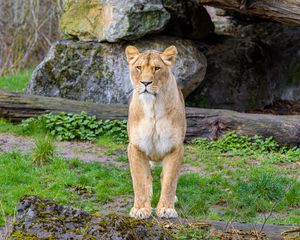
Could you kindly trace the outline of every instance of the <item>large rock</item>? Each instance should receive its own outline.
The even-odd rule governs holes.
[[[208,63],[207,73],[202,83],[187,99],[187,103],[192,106],[215,108],[224,108],[245,111],[262,108],[272,103],[277,100],[300,100],[300,38],[300,28],[283,26],[280,24],[265,22],[256,23],[255,21],[243,22],[239,20],[229,25],[231,31],[226,31],[226,35],[222,35],[216,36],[205,43],[201,43],[199,48],[206,55]]]
[[[163,4],[167,11],[171,14],[171,18],[166,27],[164,31],[165,34],[198,40],[206,37],[214,32],[214,25],[211,20],[210,16],[206,10],[198,1],[194,0],[188,0],[190,1],[182,0],[163,0]]]
[[[11,233],[9,239],[62,239],[100,239],[105,240],[116,239],[120,240],[141,239],[146,239],[161,240],[174,239],[168,232],[158,225],[156,225],[150,221],[137,220],[124,216],[113,214],[106,215],[92,214],[82,210],[60,205],[49,199],[42,199],[35,196],[23,197],[17,207],[17,216]]]
[[[170,14],[166,11],[161,2],[161,0],[108,0],[66,0],[64,6],[64,11],[60,20],[60,29],[66,36],[78,39],[84,41],[89,41],[93,40],[115,42],[124,39],[128,40],[137,39],[149,33],[157,32],[162,30],[170,19]]]
[[[78,100],[86,100],[95,102],[110,103],[127,103],[129,99],[132,88],[129,76],[129,70],[124,53],[125,47],[129,44],[124,42],[111,44],[106,43],[86,42],[81,42],[66,40],[55,43],[50,50],[43,62],[36,68],[34,72],[26,93],[48,96],[61,97]],[[204,77],[206,69],[206,59],[204,55],[199,52],[193,42],[186,40],[178,39],[167,37],[160,37],[144,40],[140,40],[132,43],[140,49],[153,49],[162,50],[170,45],[175,45],[178,50],[178,57],[173,70],[178,82],[182,89],[185,96],[194,90],[200,84]]]

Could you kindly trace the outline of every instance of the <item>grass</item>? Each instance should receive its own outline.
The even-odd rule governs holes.
[[[22,124],[16,124],[12,123],[5,119],[0,118],[0,132],[5,133],[11,133],[17,135],[24,136],[28,136],[36,138],[45,136],[46,134],[46,130],[43,125],[39,122],[36,122],[25,128],[24,128]]]
[[[263,223],[270,214],[267,223],[288,224],[300,224],[300,171],[299,167],[300,159],[300,149],[286,146],[279,146],[272,138],[264,140],[258,137],[251,139],[247,137],[239,137],[232,133],[228,133],[224,138],[217,141],[208,141],[204,139],[196,139],[193,144],[185,144],[185,152],[184,163],[196,168],[195,172],[185,173],[180,177],[177,190],[178,202],[176,206],[181,217],[204,218],[219,220]],[[119,196],[133,196],[132,184],[129,169],[121,169],[111,165],[103,165],[96,163],[84,163],[79,159],[67,161],[54,153],[53,140],[49,139],[36,141],[36,146],[32,153],[11,152],[7,153],[0,153],[0,202],[4,212],[3,216],[12,216],[18,201],[23,195],[36,195],[53,199],[61,203],[89,210],[101,210],[105,205]],[[47,133],[44,125],[37,121],[30,120],[22,124],[13,124],[0,118],[0,132],[12,133],[39,139],[43,139]],[[117,156],[116,161],[129,162],[125,154],[126,145],[117,143],[114,139],[106,136],[97,138],[93,143],[106,149],[105,156]],[[161,169],[156,167],[153,172],[154,186],[152,206],[156,206],[159,198],[160,188],[159,174]],[[0,225],[4,223],[4,217],[0,218]],[[35,164],[33,160],[41,160],[39,164]],[[129,205],[125,212],[129,212]]]
[[[20,71],[16,74],[10,75],[0,76],[0,88],[11,91],[20,92],[24,91],[26,88],[28,84],[30,78],[32,74],[33,70],[29,69],[31,70],[22,70]]]
[[[179,199],[176,207],[182,217],[205,218],[230,221],[264,222],[265,217],[273,211],[278,217],[269,219],[269,223],[300,224],[300,184],[299,179],[300,171],[297,163],[300,158],[300,149],[291,149],[280,147],[270,140],[263,141],[259,139],[252,142],[246,137],[240,138],[231,133],[216,142],[209,142],[203,139],[196,139],[194,144],[185,145],[185,163],[193,166],[201,171],[183,174],[179,180],[177,195]],[[96,209],[116,196],[132,195],[131,179],[128,169],[119,169],[115,167],[104,167],[98,164],[88,163],[82,163],[79,158],[67,163],[54,153],[54,148],[50,138],[45,140],[46,130],[37,122],[24,128],[23,124],[15,125],[0,119],[0,132],[7,132],[22,135],[27,135],[39,139],[31,155],[23,154],[19,152],[11,153],[4,153],[0,155],[1,168],[8,178],[0,177],[0,186],[4,183],[1,194],[7,200],[2,203],[6,213],[11,214],[19,198],[25,194],[35,194],[52,198],[65,204],[69,204],[87,209]],[[119,144],[106,137],[100,137],[94,143],[107,149],[105,155],[116,155],[118,161],[127,162],[128,160],[124,152],[127,145]],[[154,172],[154,194],[152,202],[153,206],[157,204],[160,192],[159,167]],[[34,165],[34,160],[41,160],[41,166]],[[84,194],[86,201],[81,201]],[[98,173],[102,177],[96,177]],[[19,179],[23,180],[20,185]]]
[[[299,179],[300,171],[299,167],[300,153],[299,149],[285,148],[278,146],[270,140],[257,143],[243,137],[239,139],[234,134],[230,134],[224,138],[215,142],[208,142],[203,139],[196,139],[194,144],[185,144],[185,152],[184,163],[194,167],[196,171],[181,175],[177,189],[178,200],[176,207],[181,217],[201,219],[263,223],[268,218],[267,223],[284,224],[300,224],[300,183]],[[79,159],[65,160],[55,153],[54,140],[47,137],[46,129],[37,121],[24,127],[24,124],[13,124],[0,118],[0,132],[3,132],[26,136],[37,140],[31,153],[13,152],[0,153],[0,215],[0,226],[5,224],[5,218],[9,218],[14,215],[17,203],[23,195],[37,195],[41,197],[50,198],[60,203],[92,211],[100,210],[119,197],[133,197],[132,183],[129,168],[119,168],[113,165],[94,163],[84,163]],[[115,155],[117,161],[129,162],[125,153],[126,145],[117,143],[108,137],[100,137],[93,143],[106,149],[106,156]],[[213,239],[206,230],[181,228],[175,238],[182,239]],[[161,168],[153,169],[154,193],[151,206],[155,207],[158,202],[160,190],[160,181],[159,177]],[[127,214],[131,208],[130,203],[123,212]],[[109,211],[114,211],[114,209],[105,209]],[[35,160],[39,160],[37,165]]]
[[[40,137],[35,139],[34,143],[32,160],[34,164],[40,166],[44,165],[49,162],[52,161],[55,155],[56,147],[53,141],[50,137],[46,135],[45,137]]]
[[[56,157],[49,163],[39,167],[32,162],[32,156],[23,154],[19,152],[12,152],[10,153],[0,153],[0,167],[3,171],[0,171],[0,188],[1,204],[4,210],[5,215],[13,215],[16,205],[21,197],[25,195],[37,195],[43,197],[51,198],[63,204],[68,204],[88,210],[99,210],[100,205],[112,199],[113,196],[129,194],[132,194],[132,190],[130,178],[129,170],[122,170],[112,166],[105,166],[95,163],[83,163],[77,160],[67,161]],[[4,223],[3,216],[0,220],[0,225]]]
[[[264,218],[259,214],[270,212],[274,207],[274,212],[285,216],[278,219],[270,218],[269,223],[287,223],[300,224],[299,210],[300,190],[300,182],[294,178],[287,176],[272,166],[264,167],[254,165],[248,169],[240,169],[234,174],[229,177],[221,171],[216,172],[192,173],[186,173],[180,177],[177,192],[178,199],[177,208],[181,216],[186,217],[215,219],[229,221],[263,222]],[[96,163],[84,163],[77,159],[69,161],[56,157],[50,162],[41,166],[35,165],[32,161],[32,155],[18,152],[0,153],[0,189],[1,201],[5,214],[12,215],[19,199],[24,195],[37,195],[54,199],[59,202],[89,210],[100,210],[102,205],[110,201],[116,196],[127,196],[133,194],[129,169],[120,169],[116,167],[103,165]],[[160,169],[156,168],[154,172],[154,193],[152,205],[156,206],[159,196],[160,184],[159,177]],[[3,218],[0,222],[3,224]]]

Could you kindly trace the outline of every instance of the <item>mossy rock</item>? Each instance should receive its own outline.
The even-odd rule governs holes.
[[[61,97],[76,100],[97,102],[104,103],[128,103],[132,90],[132,86],[129,75],[129,69],[125,54],[125,47],[130,44],[136,45],[141,50],[149,49],[162,50],[172,45],[176,46],[178,50],[178,57],[173,72],[186,97],[200,84],[204,77],[206,70],[206,59],[204,55],[200,53],[195,45],[191,40],[179,39],[172,37],[154,37],[143,40],[138,40],[130,43],[126,42],[114,43],[82,42],[70,40],[59,41],[53,45],[43,62],[35,69],[27,91],[28,94],[32,94],[53,97]]]
[[[69,38],[76,38],[85,41],[89,41],[93,40],[115,42],[124,39],[137,39],[147,34],[163,30],[170,18],[170,14],[165,9],[160,1],[140,0],[113,0],[109,1],[101,0],[66,0],[64,6],[64,11],[60,19],[60,30]]]
[[[104,215],[98,214],[93,214],[82,210],[60,205],[49,199],[44,199],[33,196],[23,197],[17,207],[17,216],[16,221],[13,226],[13,230],[8,239],[16,240],[55,239],[120,239],[118,240],[126,239],[153,239],[162,240],[173,239],[169,233],[160,226],[155,224],[149,220],[149,221],[136,220],[126,216],[122,216],[115,214]]]

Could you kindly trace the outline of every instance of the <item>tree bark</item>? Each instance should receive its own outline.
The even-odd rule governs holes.
[[[188,141],[196,137],[205,137],[211,139],[215,139],[220,137],[229,131],[236,131],[238,134],[251,136],[258,135],[265,137],[273,136],[275,140],[282,144],[300,145],[300,115],[283,116],[263,114],[251,114],[238,112],[229,110],[190,108],[186,108],[187,127],[186,140]],[[91,115],[95,115],[99,119],[127,119],[128,110],[128,106],[124,105],[112,105],[91,103],[52,97],[45,97],[33,95],[26,95],[0,90],[0,117],[8,119],[12,121],[17,122],[30,117],[35,117],[39,115],[51,112],[56,113],[64,112],[77,113],[84,111]]]
[[[189,223],[193,224],[194,223],[200,223],[205,228],[205,223],[209,225],[219,231],[225,234],[221,236],[225,239],[262,239],[260,238],[254,238],[259,236],[264,235],[269,239],[275,240],[290,239],[295,239],[300,233],[300,227],[296,225],[288,224],[290,225],[260,224],[250,223],[228,222],[223,221],[207,220],[204,219],[199,221],[200,220],[186,219],[183,218],[179,219],[175,219],[171,222],[183,224]],[[212,232],[215,233],[215,231]]]
[[[234,10],[247,15],[251,15],[269,19],[284,23],[291,25],[300,25],[300,0],[198,0],[201,4],[213,6],[226,9]]]

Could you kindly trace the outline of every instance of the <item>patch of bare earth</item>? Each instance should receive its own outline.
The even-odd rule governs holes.
[[[119,196],[116,196],[108,202],[102,205],[101,208],[101,213],[107,214],[112,212],[127,213],[128,213],[129,209],[133,206],[133,196],[129,195],[123,195]]]
[[[0,152],[7,152],[16,151],[29,152],[33,146],[33,140],[27,137],[17,136],[10,134],[4,133],[0,133]]]
[[[65,159],[69,160],[76,158],[82,160],[80,161],[88,162],[111,163],[121,167],[127,167],[128,165],[127,163],[121,162],[117,160],[118,153],[109,156],[105,155],[105,151],[107,151],[107,149],[101,146],[98,146],[89,142],[80,142],[74,141],[72,142],[56,142],[57,149],[57,153]],[[11,134],[4,133],[0,133],[0,152],[23,151],[21,152],[30,153],[34,145],[33,139],[29,137],[18,136]]]
[[[195,172],[199,173],[204,171],[198,166],[193,166],[185,163],[184,162],[181,166],[180,174],[183,174],[191,172]]]
[[[69,142],[68,140],[64,142],[56,142],[57,150],[58,154],[64,158],[68,160],[73,159],[78,159],[85,162],[97,162],[107,164],[114,164],[120,167],[124,168],[129,167],[129,163],[118,161],[117,158],[124,153],[118,150],[112,155],[107,155],[106,153],[108,149],[102,146],[98,146],[90,142],[81,142],[75,141]],[[4,152],[19,151],[27,153],[30,153],[34,145],[34,140],[29,137],[19,136],[7,133],[0,133],[0,152]],[[195,167],[188,164],[183,164],[181,170],[181,174],[189,172],[199,172],[202,170],[198,167]]]

